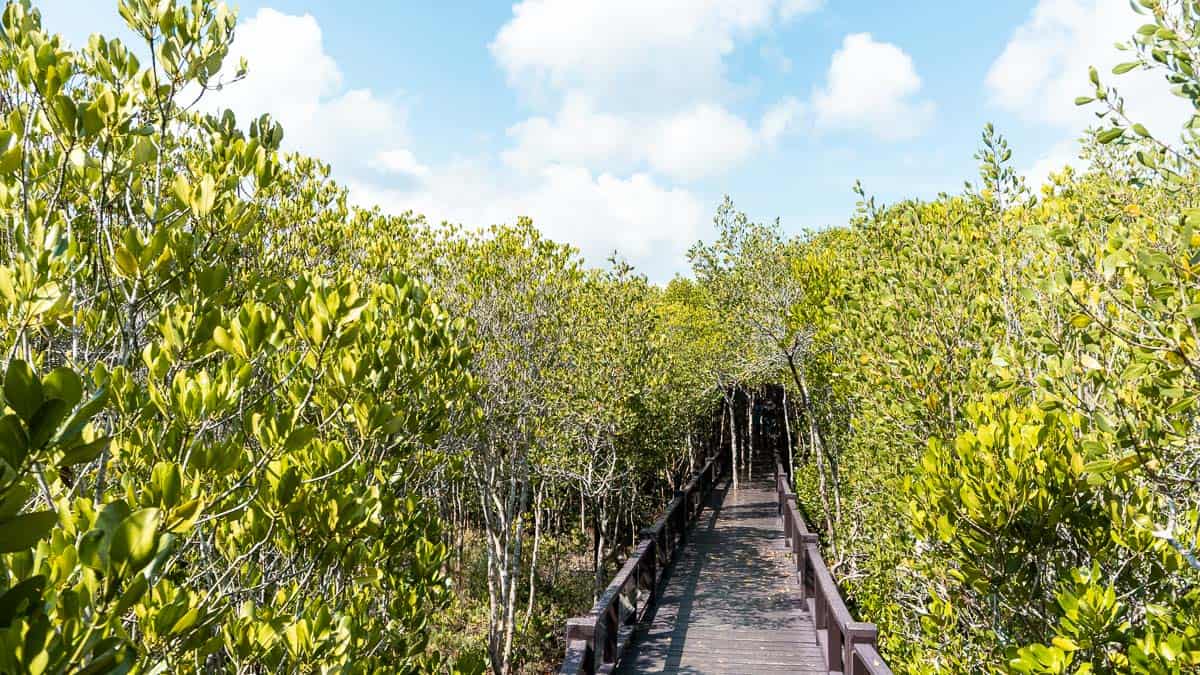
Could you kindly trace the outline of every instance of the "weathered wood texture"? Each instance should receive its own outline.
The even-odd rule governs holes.
[[[560,675],[616,673],[827,673],[841,675],[892,675],[876,648],[878,632],[873,624],[854,621],[824,560],[815,534],[808,530],[780,453],[789,452],[785,437],[760,425],[758,453],[750,467],[757,480],[746,480],[734,491],[725,462],[734,454],[729,446],[720,448],[676,495],[657,522],[642,532],[642,539],[587,615],[568,619],[565,635],[566,651]],[[783,399],[779,388],[768,390],[761,414],[781,410],[770,402]]]
[[[678,557],[688,542],[688,534],[704,510],[723,473],[723,458],[718,455],[709,458],[704,465],[676,495],[656,523],[642,531],[642,539],[587,615],[569,619],[566,628],[566,657],[560,671],[561,675],[588,675],[611,672],[614,665],[619,662],[628,643],[633,627],[646,620],[656,603],[665,572]]]
[[[768,468],[761,479],[734,490],[726,477],[711,494],[695,528],[689,534],[689,544],[666,574],[657,605],[635,630],[632,641],[620,660],[617,673],[827,673],[811,617],[803,602],[778,515],[778,501],[772,474]]]

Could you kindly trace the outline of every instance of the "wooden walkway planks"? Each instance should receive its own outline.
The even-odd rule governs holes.
[[[742,484],[735,493],[727,476],[713,491],[683,553],[667,573],[656,611],[638,630],[616,673],[725,673],[742,675],[779,672],[826,673],[811,617],[803,606],[777,514],[777,496],[768,471],[762,480]]]

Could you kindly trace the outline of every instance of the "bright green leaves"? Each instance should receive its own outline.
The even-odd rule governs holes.
[[[193,216],[200,218],[208,216],[215,206],[218,194],[216,180],[212,175],[206,174],[193,184],[182,174],[177,174],[172,184],[172,189],[175,196],[183,206],[189,209]]]
[[[44,396],[49,399],[58,399],[63,401],[68,408],[73,408],[81,401],[83,394],[83,383],[77,374],[69,368],[59,367],[48,373],[41,383]]]
[[[40,381],[29,364],[23,361],[17,360],[11,362],[5,373],[4,382],[4,395],[6,404],[16,412],[26,422],[30,421],[44,402],[42,386]]]
[[[1182,613],[1170,611],[1161,606],[1150,606],[1143,621],[1134,622],[1128,605],[1119,598],[1097,564],[1088,569],[1073,570],[1056,597],[1061,614],[1049,645],[1035,644],[1015,650],[1009,664],[1014,671],[1027,673],[1100,672],[1183,673],[1200,663],[1200,637],[1189,623],[1195,619],[1194,610],[1197,596],[1194,591],[1180,599]],[[1083,664],[1079,670],[1064,670],[1072,662]],[[1129,645],[1129,651],[1114,649],[1114,645]]]
[[[111,533],[108,556],[117,573],[125,576],[138,572],[150,562],[157,548],[158,536],[157,530],[159,523],[160,511],[156,508],[147,508],[135,512],[126,517]]]
[[[119,246],[114,250],[113,259],[117,274],[127,278],[134,279],[144,275],[163,274],[177,255],[175,248],[179,243],[177,234],[170,228],[164,227],[156,230],[153,235],[146,237],[136,228],[129,228],[125,230]]]
[[[921,472],[912,482],[914,530],[918,536],[936,538],[945,546],[938,551],[966,585],[983,592],[1006,596],[1033,582],[1041,572],[1034,560],[1064,553],[1056,548],[1066,545],[1046,535],[1062,528],[1086,532],[1113,526],[1104,507],[1106,492],[1085,479],[1086,457],[1075,444],[1072,426],[1080,424],[1079,418],[1055,412],[1048,413],[1036,406],[1028,408],[1010,407],[1003,396],[993,396],[985,403],[967,405],[967,413],[974,430],[962,433],[951,446],[934,440],[921,462]]]
[[[19,474],[28,468],[27,462],[51,460],[50,452],[58,448],[62,453],[58,462],[62,467],[90,460],[107,445],[108,439],[104,437],[85,438],[83,433],[93,417],[101,410],[105,401],[105,391],[99,390],[86,402],[76,408],[83,395],[83,385],[78,375],[69,369],[61,367],[50,372],[43,381],[27,362],[13,359],[4,375],[4,397],[6,405],[16,413],[0,417],[0,474]]]
[[[243,307],[236,318],[226,327],[218,326],[213,329],[212,338],[217,347],[244,360],[251,360],[265,346],[270,345],[279,346],[285,331],[283,323],[269,307],[261,304],[252,304]]]
[[[15,172],[21,167],[23,156],[23,148],[20,141],[20,137],[11,131],[0,129],[0,176]]]
[[[1017,656],[1007,663],[1014,672],[1044,675],[1065,675],[1071,672],[1090,672],[1090,670],[1073,670],[1069,667],[1075,662],[1070,650],[1065,650],[1057,645],[1049,647],[1038,644],[1028,647],[1023,647],[1018,650]]]
[[[1097,135],[1097,141],[1102,144],[1107,144],[1117,140],[1123,137],[1126,129],[1120,128],[1114,128],[1103,131]]]

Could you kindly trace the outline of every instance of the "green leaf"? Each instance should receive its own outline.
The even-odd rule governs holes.
[[[112,436],[101,436],[88,443],[68,449],[64,453],[58,465],[64,467],[89,462],[93,460],[101,454],[108,446],[112,440]]]
[[[15,516],[24,505],[33,493],[33,488],[26,482],[18,482],[0,496],[0,522],[7,520]]]
[[[106,572],[109,564],[109,557],[108,550],[111,539],[108,532],[98,529],[93,529],[83,534],[77,546],[78,558],[81,564],[101,572]]]
[[[8,414],[0,418],[0,458],[6,462],[15,470],[19,470],[29,452],[29,442],[25,429],[18,416],[14,414]]]
[[[245,358],[247,357],[244,350],[240,349],[240,344],[223,326],[218,326],[213,329],[212,338],[217,347],[233,355]]]
[[[135,166],[147,163],[153,161],[157,156],[157,149],[153,141],[147,137],[142,137],[135,143],[133,157]]]
[[[1100,132],[1097,136],[1097,141],[1101,144],[1108,144],[1122,137],[1125,130],[1122,128],[1115,128]]]
[[[212,210],[215,203],[216,193],[214,177],[206,174],[201,180],[197,190],[192,195],[192,200],[191,205],[193,212],[196,216],[201,217],[208,215]]]
[[[46,400],[38,410],[29,424],[29,445],[31,449],[36,450],[45,446],[58,430],[59,426],[69,411],[67,403],[60,399],[55,398]]]
[[[159,508],[147,508],[135,512],[123,520],[113,533],[109,552],[112,563],[127,574],[135,573],[144,567],[153,557],[157,544],[157,530],[159,522]]]
[[[0,152],[0,174],[7,174],[15,172],[22,166],[23,152],[23,148],[19,143],[4,151]]]
[[[176,197],[185,205],[190,206],[192,199],[192,189],[188,182],[187,178],[182,174],[176,174],[172,184],[172,190]]]
[[[132,512],[129,506],[122,500],[117,500],[109,503],[104,506],[94,524],[94,528],[102,531],[108,535],[113,534],[119,526]]]
[[[172,507],[178,504],[182,488],[182,481],[180,469],[175,463],[159,462],[152,471],[151,482],[155,489],[161,497],[163,505],[167,507]]]
[[[36,545],[39,540],[46,536],[58,521],[58,517],[56,511],[41,511],[18,515],[0,523],[0,553],[10,553],[27,550]]]
[[[53,370],[41,380],[45,398],[57,398],[66,401],[68,408],[74,408],[82,398],[83,388],[81,379],[72,369],[64,367],[60,367]]]
[[[124,614],[140,600],[145,594],[149,588],[149,584],[145,575],[141,574],[136,574],[126,589],[122,594],[116,606],[113,611],[114,615],[119,616]]]
[[[43,393],[42,386],[30,365],[22,360],[14,359],[10,364],[5,376],[4,393],[7,404],[24,420],[29,422],[43,402]]]
[[[63,425],[63,429],[60,435],[59,442],[70,441],[77,437],[91,420],[104,406],[107,401],[107,388],[102,388],[97,390],[87,402],[76,410],[72,415]]]
[[[0,629],[8,628],[16,617],[30,615],[39,607],[46,580],[46,575],[36,575],[14,585],[0,597]]]
[[[310,425],[299,425],[288,436],[284,445],[284,451],[290,453],[305,447],[316,435],[316,429]]]
[[[123,247],[117,247],[113,253],[114,259],[117,269],[121,276],[128,278],[133,278],[137,276],[139,271],[139,264],[135,256]]]
[[[1112,70],[1113,74],[1122,75],[1131,71],[1141,65],[1137,62],[1126,62],[1117,65]]]
[[[275,491],[275,497],[280,506],[286,506],[293,498],[300,484],[300,476],[295,466],[286,469],[280,479]]]

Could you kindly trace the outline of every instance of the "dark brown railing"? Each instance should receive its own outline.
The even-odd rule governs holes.
[[[814,619],[818,640],[828,671],[850,675],[891,675],[891,671],[877,652],[877,627],[873,624],[854,621],[823,559],[816,534],[810,532],[798,508],[795,494],[791,488],[791,481],[783,465],[777,458],[775,464],[776,483],[779,512],[783,520],[784,533],[794,559],[803,600]]]
[[[657,599],[657,589],[663,573],[685,545],[687,531],[703,509],[707,497],[721,476],[724,468],[720,453],[709,459],[668,505],[662,516],[652,526],[641,530],[642,539],[587,615],[569,619],[566,626],[566,658],[560,671],[561,675],[608,673],[616,665],[637,624],[643,620]]]

